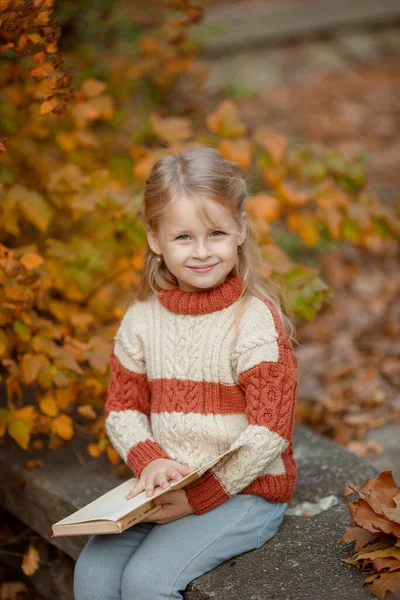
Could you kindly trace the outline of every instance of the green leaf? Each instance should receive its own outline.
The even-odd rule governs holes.
[[[31,336],[30,328],[24,323],[18,319],[14,321],[13,325],[13,329],[16,334],[24,341],[27,342],[30,340]]]
[[[16,441],[19,446],[25,450],[27,450],[29,445],[30,437],[31,433],[29,427],[25,421],[19,419],[15,419],[9,423],[8,428],[8,432],[11,437]]]

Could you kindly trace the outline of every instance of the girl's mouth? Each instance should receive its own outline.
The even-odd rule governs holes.
[[[207,272],[209,271],[219,263],[217,263],[215,264],[204,267],[188,267],[192,270],[196,272]]]

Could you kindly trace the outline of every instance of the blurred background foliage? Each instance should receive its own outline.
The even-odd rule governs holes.
[[[129,303],[130,294],[140,278],[146,240],[143,224],[138,217],[144,184],[154,162],[162,155],[205,144],[218,148],[227,158],[237,161],[244,169],[249,188],[248,215],[263,256],[262,277],[279,284],[284,310],[295,320],[311,321],[331,298],[331,291],[319,275],[319,255],[346,242],[373,250],[400,238],[399,210],[383,206],[378,197],[368,192],[364,166],[367,156],[361,152],[348,161],[335,149],[319,152],[302,140],[287,138],[267,124],[252,128],[246,123],[228,90],[212,96],[204,91],[205,67],[196,61],[197,52],[208,41],[191,34],[203,17],[203,7],[190,0],[157,1],[150,4],[111,1],[59,3],[54,11],[53,0],[0,0],[0,134],[7,137],[0,140],[0,339],[1,376],[6,398],[0,410],[0,435],[12,437],[22,448],[59,447],[79,432],[91,436],[88,450],[93,457],[105,453],[115,466],[121,461],[106,435],[102,413],[108,380],[108,364],[113,335]]]

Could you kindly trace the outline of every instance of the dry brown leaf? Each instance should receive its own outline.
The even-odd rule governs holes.
[[[28,592],[29,592],[28,588],[24,583],[15,581],[16,582],[4,582],[0,584],[0,600],[19,600],[25,597]]]

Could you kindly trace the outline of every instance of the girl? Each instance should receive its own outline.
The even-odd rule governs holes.
[[[237,164],[224,158],[216,149],[202,147],[163,157],[154,166],[146,183],[142,215],[146,227],[148,244],[143,272],[134,300],[121,320],[110,361],[111,376],[105,410],[107,432],[113,444],[139,481],[126,498],[145,490],[151,496],[155,486],[169,487],[168,481],[177,480],[231,448],[241,445],[185,489],[168,492],[155,502],[162,507],[146,520],[117,535],[91,536],[76,564],[74,582],[75,600],[141,600],[182,599],[181,593],[191,581],[228,559],[261,546],[277,532],[295,487],[296,469],[293,457],[292,434],[297,385],[297,361],[284,326],[285,320],[277,302],[268,294],[256,276],[258,249],[251,237],[245,211],[246,185]]]

